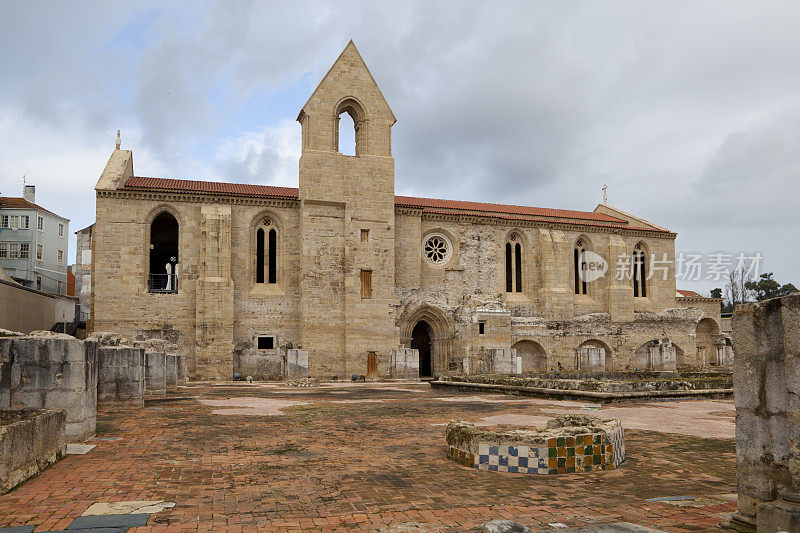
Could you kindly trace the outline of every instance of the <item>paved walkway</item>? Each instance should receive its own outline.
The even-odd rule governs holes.
[[[165,501],[177,504],[150,515],[146,526],[129,531],[302,531],[465,531],[491,519],[509,518],[537,530],[624,521],[667,531],[710,531],[735,508],[735,450],[732,438],[732,402],[662,402],[581,410],[581,403],[435,391],[421,383],[347,384],[317,388],[295,388],[266,384],[195,385],[181,389],[182,400],[147,404],[143,409],[99,410],[96,447],[84,455],[71,455],[6,496],[0,496],[0,526],[34,525],[39,532],[64,528],[95,503],[133,501]],[[477,471],[447,460],[443,426],[453,418],[488,424],[523,424],[545,419],[557,412],[620,416],[627,427],[659,429],[669,434],[633,428],[626,433],[627,460],[616,471],[555,476],[540,476]]]

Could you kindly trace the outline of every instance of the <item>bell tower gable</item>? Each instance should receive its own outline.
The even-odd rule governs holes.
[[[302,124],[302,152],[310,150],[320,151],[339,152],[339,127],[340,117],[346,112],[352,120],[355,128],[355,156],[391,156],[391,140],[390,129],[397,120],[355,45],[351,40],[323,78],[301,110],[297,120]]]

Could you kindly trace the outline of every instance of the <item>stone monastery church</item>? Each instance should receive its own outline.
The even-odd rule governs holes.
[[[231,379],[234,375],[279,380],[298,368],[312,376],[424,377],[436,374],[537,372],[565,370],[673,370],[677,368],[729,364],[730,342],[720,334],[719,299],[676,296],[674,232],[601,203],[591,212],[396,196],[391,134],[395,116],[354,44],[350,42],[303,106],[297,118],[302,126],[302,154],[299,161],[299,188],[194,181],[135,176],[132,153],[117,146],[96,186],[96,222],[93,235],[92,322],[95,331],[115,331],[133,338],[164,338],[178,343],[187,359],[189,375],[196,379]],[[339,119],[346,112],[355,123],[355,156],[338,153]],[[583,274],[590,251],[610,264],[604,276],[592,281]],[[630,258],[631,275],[617,278],[614,271],[618,256]],[[661,271],[650,277],[651,257],[663,258]]]

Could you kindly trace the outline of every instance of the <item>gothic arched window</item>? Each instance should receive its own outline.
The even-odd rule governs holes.
[[[587,295],[587,284],[584,271],[585,267],[586,246],[581,238],[576,243],[573,253],[574,292],[576,294]]]
[[[269,217],[266,217],[261,220],[261,225],[256,232],[256,254],[255,283],[260,284],[266,283],[274,285],[277,281],[277,231]]]
[[[636,245],[636,247],[632,255],[633,271],[633,281],[634,297],[647,297],[647,272],[646,268],[644,246],[640,243]]]
[[[508,238],[505,248],[505,262],[506,284],[506,292],[516,292],[521,293],[523,289],[522,275],[523,271],[522,246],[518,236],[512,233]]]

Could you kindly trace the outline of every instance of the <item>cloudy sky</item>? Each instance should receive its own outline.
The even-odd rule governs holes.
[[[353,38],[399,120],[392,131],[398,194],[592,210],[602,198],[601,185],[608,184],[609,203],[678,232],[677,252],[700,254],[763,255],[760,270],[774,271],[779,281],[800,284],[800,248],[796,244],[800,164],[800,7],[796,2],[693,1],[677,2],[483,1],[245,2],[0,2],[0,194],[19,197],[23,175],[37,187],[37,202],[71,219],[71,232],[94,222],[94,186],[113,148],[116,129],[122,130],[123,148],[133,149],[136,175],[296,186],[301,127],[294,121],[301,106],[348,41]],[[723,280],[679,281],[679,287],[707,291]],[[74,262],[74,238],[68,255]]]

